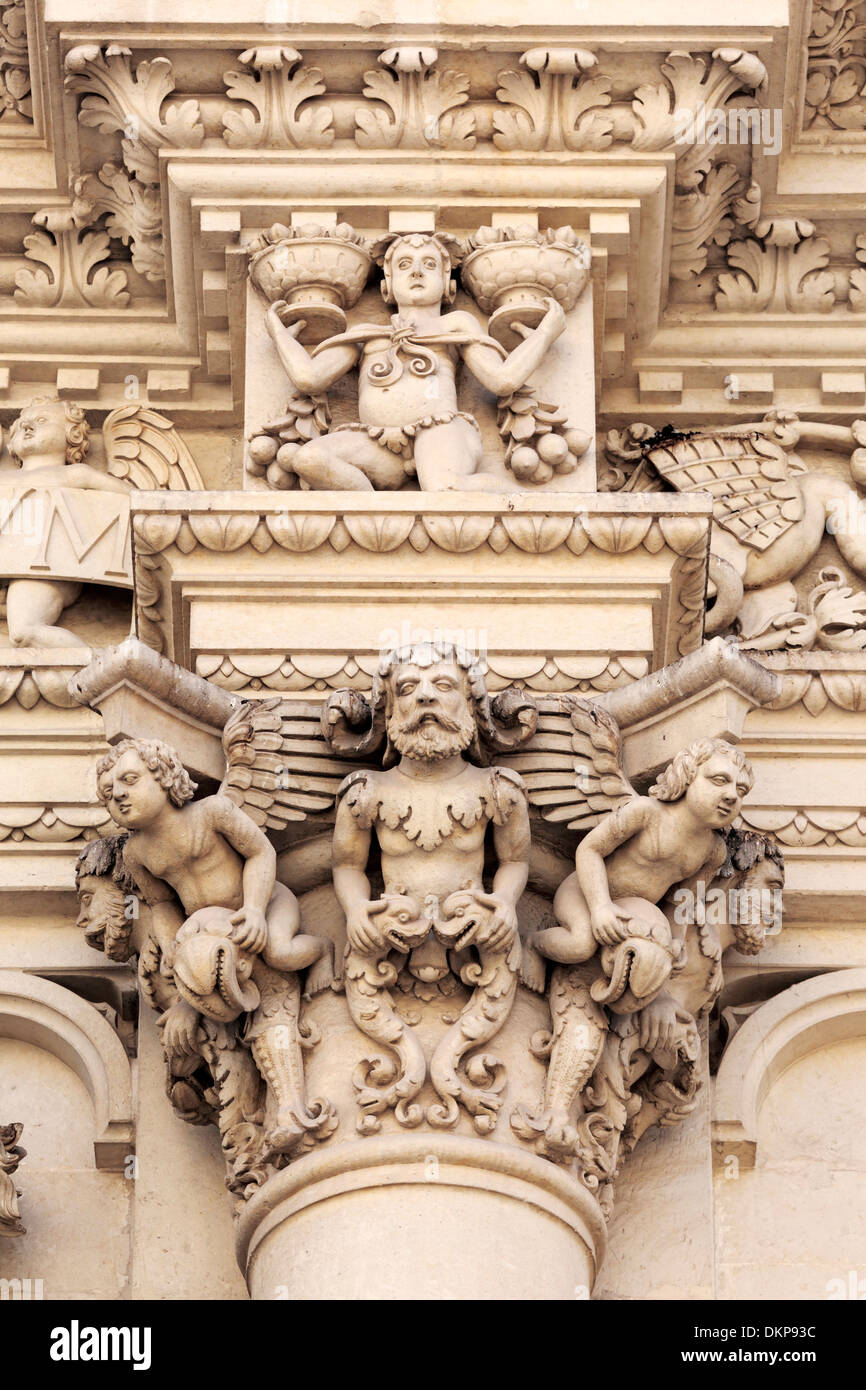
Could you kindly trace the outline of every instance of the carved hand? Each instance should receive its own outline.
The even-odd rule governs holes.
[[[471,944],[489,951],[501,951],[507,949],[514,940],[518,930],[516,913],[512,904],[497,894],[488,894],[476,889],[457,891],[450,895],[443,904],[442,911],[446,919],[465,924],[458,944],[460,949]],[[452,935],[458,934],[452,930]]]
[[[231,937],[239,947],[259,955],[267,943],[268,929],[264,913],[258,908],[243,908],[231,916],[232,930]]]
[[[357,905],[347,918],[347,937],[351,948],[364,954],[376,954],[394,948],[405,954],[422,940],[429,930],[429,924],[422,916],[421,904],[412,896],[392,895]]]
[[[289,307],[286,301],[278,300],[271,304],[266,313],[266,325],[271,338],[275,339],[280,334],[295,337],[300,333],[305,326],[305,320],[299,320],[289,326],[282,322],[281,313]]]
[[[641,1010],[639,1017],[639,1032],[641,1048],[649,1054],[660,1048],[666,1051],[673,1051],[676,1045],[678,1035],[681,1030],[682,1012],[669,995],[661,994]]]
[[[199,1014],[185,1000],[177,1000],[159,1019],[158,1026],[162,1032],[163,1046],[169,1055],[184,1057],[198,1055]]]
[[[564,331],[566,324],[566,318],[560,304],[553,297],[546,297],[547,310],[536,331],[546,336],[551,343]]]
[[[617,945],[627,937],[628,933],[627,926],[628,919],[627,915],[619,912],[612,903],[591,913],[591,927],[596,940],[603,945]]]

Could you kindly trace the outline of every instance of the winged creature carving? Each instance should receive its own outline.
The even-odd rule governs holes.
[[[127,495],[134,489],[201,489],[204,484],[190,452],[168,419],[136,403],[120,408],[107,415],[103,428],[106,468],[86,462],[90,447],[90,430],[83,407],[69,401],[48,397],[35,399],[19,415],[9,432],[8,451],[19,470],[0,469],[0,491],[10,490],[0,531],[0,542],[9,537],[2,551],[8,582],[6,613],[10,639],[14,646],[54,647],[84,645],[82,638],[56,623],[64,609],[75,603],[81,592],[80,577],[95,578],[91,570],[81,574],[82,554],[93,565],[93,547],[99,542],[109,546],[111,558],[104,582],[117,583],[129,564],[129,509],[120,502],[113,509],[95,499],[102,493]],[[30,493],[48,494],[49,502],[35,513],[40,519],[38,543],[28,549],[14,533],[16,509],[25,507]],[[84,537],[83,551],[57,541],[71,531]],[[83,494],[70,512],[70,492]],[[35,577],[30,576],[30,566],[39,567]],[[50,573],[45,576],[47,555]]]
[[[737,623],[743,636],[749,638],[754,627],[747,595],[752,591],[761,590],[761,629],[777,632],[776,645],[786,645],[785,632],[806,626],[806,619],[797,612],[797,595],[792,582],[815,556],[827,530],[834,535],[840,553],[858,575],[866,576],[866,543],[862,526],[848,520],[861,516],[861,500],[856,488],[839,476],[809,466],[793,451],[807,427],[779,414],[757,425],[737,426],[723,432],[656,430],[642,423],[608,433],[606,452],[611,467],[599,485],[601,490],[652,490],[664,485],[679,491],[705,491],[712,495],[714,520],[709,573],[715,594],[705,622],[708,636]],[[857,452],[851,458],[852,479],[859,480]]]

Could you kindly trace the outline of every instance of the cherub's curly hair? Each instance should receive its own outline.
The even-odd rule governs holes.
[[[678,752],[649,790],[649,795],[668,802],[679,800],[694,780],[700,766],[717,753],[723,753],[731,759],[748,780],[750,789],[754,780],[751,766],[743,753],[725,740],[715,739],[700,739]]]
[[[197,785],[189,776],[176,752],[168,745],[158,740],[126,739],[116,745],[100,759],[96,769],[97,791],[100,800],[106,805],[108,798],[102,793],[101,780],[105,773],[111,770],[126,751],[131,750],[135,751],[161,787],[166,790],[173,805],[179,808],[193,798]]]
[[[65,460],[67,464],[81,464],[89,451],[89,427],[83,408],[73,402],[62,400],[57,396],[35,397],[27,408],[48,404],[52,405],[59,404],[64,407],[67,445]],[[18,423],[17,419],[12,426],[9,437],[9,449],[11,454],[21,462],[14,445]]]

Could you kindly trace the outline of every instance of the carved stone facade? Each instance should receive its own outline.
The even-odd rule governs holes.
[[[198,18],[154,0],[144,17],[24,0],[0,5],[0,1076],[14,1122],[0,1132],[1,1278],[44,1277],[47,1298],[297,1299],[822,1298],[857,1265],[866,1165],[854,1078],[865,1057],[866,679],[866,236],[866,55],[859,4],[794,0],[769,21],[741,6],[717,21],[680,0],[625,18],[601,0],[448,20],[424,5],[402,28],[338,4],[327,21],[304,0],[282,26],[264,4]],[[819,1093],[830,1120],[803,1145],[798,1127]],[[790,1228],[788,1182],[807,1217]]]

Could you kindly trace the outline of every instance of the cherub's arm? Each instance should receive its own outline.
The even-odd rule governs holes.
[[[482,342],[471,343],[461,349],[463,358],[468,368],[481,384],[498,396],[508,395],[523,386],[531,374],[540,366],[550,347],[565,327],[565,316],[559,304],[553,299],[547,299],[548,309],[538,326],[527,334],[523,341],[503,360],[494,349]],[[475,324],[473,316],[467,314],[466,318]]]
[[[276,870],[276,852],[262,830],[226,796],[213,796],[198,804],[196,810],[214,832],[221,834],[244,860],[243,877],[243,904],[245,911],[264,914],[274,889]]]
[[[118,478],[84,463],[66,465],[64,481],[66,485],[79,489],[128,494],[133,490],[133,485],[124,479]]]
[[[333,882],[335,893],[349,923],[370,900],[371,889],[366,870],[371,844],[372,831],[360,826],[345,799],[341,799],[337,808],[332,848]]]
[[[637,797],[604,818],[582,841],[576,853],[576,871],[578,882],[586,901],[594,931],[598,919],[607,918],[614,912],[608,881],[605,860],[618,848],[647,826],[658,809],[658,803],[646,797]]]
[[[313,394],[326,390],[354,367],[359,357],[360,347],[349,344],[341,344],[332,348],[327,348],[313,359],[297,338],[304,321],[287,326],[280,319],[280,310],[286,307],[284,301],[276,301],[267,311],[266,324],[284,370],[295,387],[306,394]]]
[[[493,837],[498,866],[493,881],[493,893],[507,901],[514,910],[526,886],[528,875],[530,844],[531,837],[527,799],[522,795],[516,802],[510,815],[502,825],[494,825]]]

